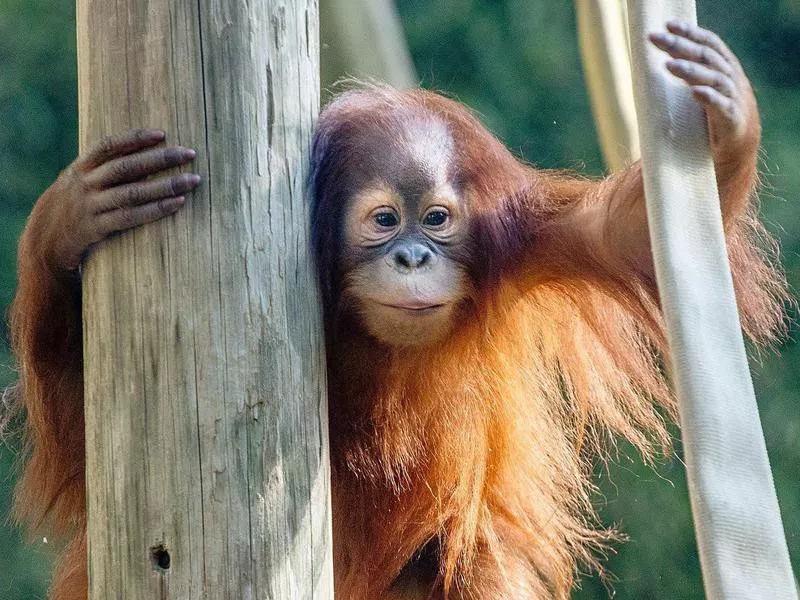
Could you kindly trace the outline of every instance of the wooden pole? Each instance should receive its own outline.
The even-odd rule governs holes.
[[[620,171],[640,158],[637,120],[633,95],[630,59],[630,46],[627,29],[627,13],[625,0],[575,0],[578,35],[585,76],[601,148],[606,165],[612,171]]]
[[[117,598],[195,600],[332,598],[329,480],[324,354],[318,297],[307,244],[308,208],[305,192],[310,140],[319,101],[317,0],[77,0],[80,146],[135,126],[163,127],[169,140],[198,150],[193,168],[205,181],[175,218],[119,236],[94,253],[84,272],[84,323],[90,599]]]

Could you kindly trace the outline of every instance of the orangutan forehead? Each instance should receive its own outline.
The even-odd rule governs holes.
[[[433,187],[443,184],[447,179],[453,164],[454,144],[453,138],[447,123],[437,116],[429,115],[417,115],[405,120],[399,146],[400,153],[398,166],[403,167],[412,172],[407,174],[421,176]]]

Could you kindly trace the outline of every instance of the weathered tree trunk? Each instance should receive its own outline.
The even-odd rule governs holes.
[[[312,125],[319,109],[317,0],[77,0],[81,147],[106,134],[138,126],[163,127],[170,140],[198,150],[193,168],[205,181],[175,218],[122,235],[95,253],[84,271],[84,306],[90,597],[94,600],[117,598],[195,600],[331,598],[332,586],[329,482],[324,357],[318,299],[307,243],[308,206],[304,196]]]

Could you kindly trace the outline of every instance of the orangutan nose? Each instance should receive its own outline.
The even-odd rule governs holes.
[[[432,262],[433,254],[426,246],[417,243],[402,246],[395,251],[393,257],[394,266],[398,271],[405,272],[425,266]]]

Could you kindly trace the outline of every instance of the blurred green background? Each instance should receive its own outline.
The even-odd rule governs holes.
[[[487,125],[521,156],[543,167],[575,167],[599,175],[602,167],[578,56],[572,3],[547,0],[398,0],[397,4],[419,75],[425,87],[445,90],[478,111]],[[74,0],[4,0],[0,6],[0,308],[7,309],[15,286],[15,244],[33,202],[76,153],[77,107]],[[701,0],[698,4],[700,22],[718,32],[739,55],[757,90],[764,126],[763,170],[768,185],[763,195],[763,217],[782,242],[782,259],[794,288],[800,283],[800,209],[795,203],[800,187],[800,0]],[[703,597],[679,447],[676,458],[653,469],[645,467],[629,452],[599,476],[602,493],[597,499],[606,523],[616,523],[631,539],[616,546],[606,562],[613,577],[603,582],[587,574],[575,598],[678,599]],[[796,574],[800,569],[800,346],[791,339],[780,348],[780,354],[769,353],[755,361],[754,370],[765,432]],[[2,517],[0,521],[0,600],[28,600],[44,597],[49,567],[47,545],[41,537],[24,546],[21,532]],[[0,517],[8,512],[15,473],[13,448],[0,450]],[[12,361],[4,344],[0,349],[0,385],[13,382]],[[7,340],[4,324],[0,333]]]

